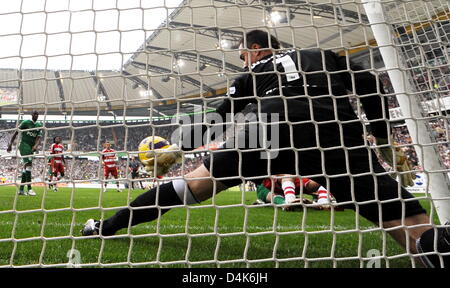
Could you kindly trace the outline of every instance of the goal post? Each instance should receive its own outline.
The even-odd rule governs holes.
[[[445,168],[440,158],[435,144],[436,140],[431,137],[428,122],[428,118],[420,100],[420,90],[414,89],[410,80],[412,67],[405,67],[404,57],[409,57],[400,51],[401,47],[411,43],[402,43],[401,34],[400,35],[389,26],[389,15],[397,13],[396,17],[403,17],[404,22],[398,25],[404,24],[411,29],[410,32],[414,33],[415,25],[420,24],[412,22],[408,14],[407,8],[401,4],[382,5],[383,0],[367,0],[363,5],[376,41],[383,59],[385,66],[384,68],[388,73],[405,121],[412,139],[418,158],[428,179],[427,195],[429,193],[442,225],[450,220],[450,200],[449,179]],[[427,14],[417,16],[419,21],[430,22],[430,28],[439,35],[440,31],[436,31],[433,23],[436,19],[426,19]],[[422,12],[428,12],[428,5],[433,5],[423,2],[418,5]],[[445,116],[446,111],[439,111],[439,114]],[[441,101],[439,95],[437,101]],[[449,12],[444,10],[445,14]],[[447,60],[447,65],[450,64]]]

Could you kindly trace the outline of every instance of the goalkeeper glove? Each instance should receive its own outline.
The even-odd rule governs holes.
[[[179,148],[176,144],[171,144],[168,148],[162,149],[157,149],[153,151],[148,152],[145,156],[149,159],[141,161],[145,165],[145,170],[150,173],[153,177],[158,176],[162,176],[167,173],[174,164],[181,162],[182,158],[182,153]]]
[[[387,138],[376,138],[376,145],[383,145],[383,147],[379,147],[378,150],[379,153],[386,162],[393,168],[400,173],[401,182],[402,186],[414,186],[415,173],[411,170],[413,170],[403,150],[398,147],[395,147],[395,143],[391,137],[391,141],[394,145],[395,153],[395,164],[393,157],[394,157],[392,149]]]

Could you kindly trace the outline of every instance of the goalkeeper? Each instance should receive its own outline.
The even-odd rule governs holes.
[[[179,179],[161,185],[142,194],[130,203],[130,208],[120,210],[114,216],[102,221],[89,219],[82,231],[83,235],[101,234],[106,236],[115,234],[120,229],[157,219],[173,207],[198,203],[212,197],[217,193],[242,183],[243,179],[265,178],[269,175],[288,174],[309,177],[328,189],[339,203],[357,211],[360,215],[384,229],[398,242],[414,254],[418,251],[430,252],[427,256],[421,255],[428,266],[440,266],[440,258],[436,256],[435,243],[439,252],[450,252],[450,237],[444,228],[432,228],[428,217],[418,201],[408,192],[400,184],[390,177],[378,162],[375,153],[363,139],[364,125],[353,109],[347,95],[349,91],[358,97],[363,106],[373,134],[390,160],[395,160],[397,155],[387,143],[392,144],[386,119],[389,115],[382,88],[375,76],[350,62],[346,57],[339,56],[333,52],[316,49],[288,50],[280,51],[278,39],[261,30],[254,30],[246,33],[239,46],[239,57],[243,60],[244,72],[233,81],[227,97],[215,111],[224,119],[240,112],[249,104],[256,103],[254,113],[249,115],[247,125],[233,138],[227,140],[220,149],[211,152],[199,168]],[[182,150],[188,151],[200,146],[204,135],[219,136],[207,130],[207,126],[203,123],[194,123],[189,131],[183,129],[179,143]],[[253,133],[255,124],[276,147],[267,148],[268,140],[258,144],[257,150],[249,145],[253,139],[260,139]],[[158,158],[156,164],[163,173],[182,152],[168,152],[173,158],[168,161]],[[240,145],[239,150],[226,148],[235,147],[235,140],[245,140],[245,146]],[[450,267],[450,256],[442,256],[445,266]],[[397,170],[402,175],[410,172]],[[269,152],[277,152],[276,157]],[[218,116],[213,117],[216,124]]]
[[[19,125],[19,130],[26,130],[21,133],[21,137],[19,146],[19,150],[22,157],[23,167],[21,181],[21,185],[19,189],[19,195],[24,195],[35,196],[36,194],[32,189],[31,183],[32,181],[32,173],[31,175],[32,167],[33,153],[36,151],[39,144],[42,132],[41,131],[42,124],[37,121],[40,114],[36,111],[32,111],[32,120],[25,120]],[[10,142],[7,148],[8,153],[12,150],[12,146],[19,132],[20,131],[15,131],[11,138]],[[27,183],[28,188],[27,192],[24,191],[25,183]]]

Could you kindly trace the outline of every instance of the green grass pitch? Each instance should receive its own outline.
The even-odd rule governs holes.
[[[131,229],[131,237],[124,228],[117,238],[82,238],[79,232],[86,219],[108,217],[114,213],[114,209],[102,211],[96,207],[110,208],[127,205],[127,201],[138,196],[143,190],[117,192],[113,189],[101,194],[100,189],[79,189],[61,188],[59,192],[46,191],[42,188],[36,187],[37,196],[17,196],[15,187],[0,186],[0,266],[47,265],[57,264],[64,267],[69,261],[67,254],[72,247],[80,252],[80,262],[90,267],[112,266],[117,267],[129,267],[128,263],[141,267],[331,267],[366,267],[368,262],[355,259],[359,255],[364,258],[371,249],[385,250],[384,257],[381,261],[381,267],[411,267],[412,259],[386,234],[376,229],[374,225],[359,216],[356,224],[355,212],[349,210],[334,213],[334,232],[330,232],[332,217],[332,212],[308,209],[305,216],[305,211],[285,212],[279,208],[251,206],[255,198],[255,192],[242,193],[237,189],[231,189],[217,195],[214,205],[203,207],[199,205],[183,208],[174,208],[157,221],[137,225]],[[424,200],[423,205],[429,212],[430,204]],[[236,205],[244,203],[248,209]],[[351,231],[359,227],[361,233]],[[201,204],[213,204],[210,200]]]

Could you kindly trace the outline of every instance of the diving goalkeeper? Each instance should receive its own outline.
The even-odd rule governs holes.
[[[428,216],[420,204],[402,185],[390,177],[378,162],[375,152],[368,146],[362,136],[365,130],[363,123],[355,113],[349,101],[348,91],[357,96],[362,104],[373,133],[386,160],[395,161],[398,153],[392,149],[389,128],[386,119],[389,115],[383,89],[375,76],[333,52],[316,49],[281,50],[278,40],[263,30],[253,30],[245,34],[240,43],[239,56],[243,61],[245,69],[229,88],[228,96],[215,112],[223,119],[236,114],[252,103],[258,103],[248,125],[219,149],[210,153],[201,166],[184,177],[161,185],[142,194],[130,203],[130,207],[119,211],[111,217],[101,221],[89,219],[82,230],[83,235],[113,235],[121,229],[157,219],[173,207],[199,203],[226,189],[241,184],[244,179],[265,178],[269,175],[290,174],[310,178],[327,188],[337,201],[384,229],[410,253],[425,252],[420,255],[424,264],[430,267],[450,266],[450,256],[441,253],[450,252],[450,236],[445,227],[432,227]],[[203,122],[194,125],[191,133],[183,131],[179,145],[181,150],[189,151],[202,144],[203,134],[209,130]],[[248,143],[261,135],[252,133],[252,125],[258,125],[266,139],[275,139],[278,146],[267,148],[267,140],[259,143],[257,149],[249,145],[239,146],[239,150],[226,148],[235,147],[236,138]],[[182,152],[178,151],[162,154],[170,154],[173,160],[163,162],[161,157],[157,157],[155,166],[167,169]],[[394,164],[395,173],[408,177],[411,173],[409,166],[404,162],[399,166]]]

